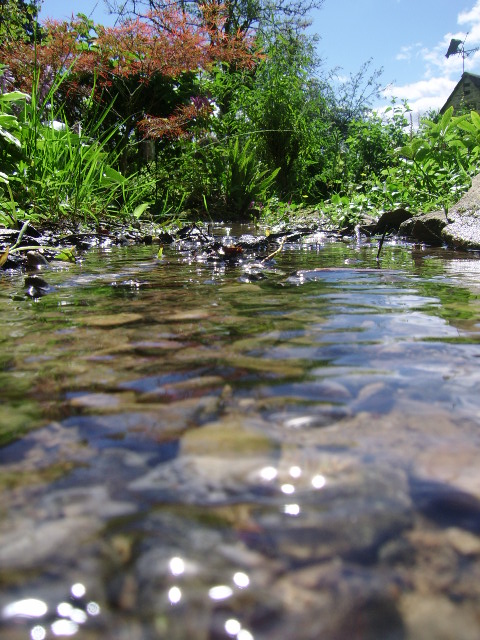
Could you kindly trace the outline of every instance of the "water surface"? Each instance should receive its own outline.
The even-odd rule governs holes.
[[[72,637],[91,639],[249,640],[480,638],[480,469],[480,319],[478,255],[394,244],[385,247],[378,265],[375,244],[334,241],[320,234],[286,246],[267,264],[250,259],[234,264],[205,260],[202,255],[166,249],[160,263],[152,247],[91,251],[78,265],[54,267],[42,273],[52,290],[41,297],[22,274],[3,272],[0,279],[0,402],[0,484],[2,492],[0,531],[0,636],[9,640]]]

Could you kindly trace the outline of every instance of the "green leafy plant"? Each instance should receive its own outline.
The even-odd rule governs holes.
[[[55,108],[55,93],[65,75],[54,79],[45,100],[39,104],[37,93],[33,91],[32,96],[16,91],[0,95],[0,185],[3,189],[3,196],[0,200],[3,224],[17,226],[20,219],[58,223],[68,221],[85,222],[107,216],[115,216],[132,211],[139,198],[138,190],[133,189],[134,175],[124,176],[116,167],[119,163],[119,153],[109,148],[109,143],[121,126],[121,122],[104,132],[102,125],[114,103],[104,108],[92,125],[86,129],[79,124],[75,129],[69,125],[61,107]]]
[[[425,203],[430,207],[436,207],[440,205],[447,213],[449,205],[459,198],[458,190],[470,183],[470,176],[476,168],[476,164],[469,152],[469,146],[463,134],[466,116],[453,117],[453,107],[450,107],[437,122],[430,120],[423,121],[423,130],[406,145],[400,147],[397,151],[404,164],[405,176],[413,183],[416,194],[416,200]],[[476,129],[471,119],[470,123]]]
[[[304,194],[302,202],[297,203],[290,200],[286,202],[281,201],[276,195],[271,198],[264,204],[253,202],[253,211],[258,212],[259,216],[264,223],[271,225],[282,223],[287,223],[304,213],[308,213],[312,209],[307,207],[308,196]]]
[[[15,186],[15,182],[19,180],[18,171],[19,166],[25,156],[22,144],[22,125],[14,111],[21,109],[23,104],[29,99],[28,95],[17,91],[0,93],[0,222],[6,226],[18,227],[17,211],[19,207],[14,195],[13,189]],[[0,64],[0,77],[6,68]]]
[[[228,146],[227,167],[224,177],[223,184],[225,192],[225,198],[228,209],[237,215],[244,215],[250,208],[250,204],[256,200],[262,201],[267,199],[268,191],[275,179],[280,169],[278,168],[273,171],[261,167],[250,139],[241,144],[238,137]]]

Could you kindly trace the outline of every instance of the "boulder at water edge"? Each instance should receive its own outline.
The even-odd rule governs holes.
[[[440,245],[444,244],[457,249],[480,249],[480,174],[473,178],[471,187],[447,213],[443,211],[437,211],[413,217],[400,225],[399,232],[416,240],[430,244]]]

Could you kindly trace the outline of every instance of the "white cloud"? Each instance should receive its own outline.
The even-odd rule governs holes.
[[[441,77],[435,77],[405,85],[394,86],[388,87],[385,91],[385,95],[415,101],[428,96],[432,97],[446,94],[446,98],[452,92],[456,82],[447,78]]]
[[[465,27],[468,33],[467,40],[465,44],[466,49],[472,48],[480,45],[480,0],[477,0],[474,7],[469,11],[461,12],[458,16],[457,20],[458,24]]]
[[[394,97],[400,100],[406,100],[412,110],[416,115],[424,113],[432,109],[440,109],[456,85],[456,81],[443,77],[434,77],[405,85],[393,85],[387,88],[382,94],[389,99]]]
[[[475,6],[469,11],[462,11],[458,16],[458,24],[466,24],[474,22],[480,22],[480,2],[477,0]]]
[[[406,85],[395,85],[388,88],[383,94],[387,97],[394,96],[408,101],[411,108],[418,114],[433,109],[441,108],[457,83],[461,75],[463,68],[462,56],[458,55],[446,58],[445,54],[452,38],[464,40],[467,35],[465,50],[473,49],[480,45],[480,0],[475,0],[473,7],[468,10],[461,11],[457,17],[457,24],[466,30],[445,34],[439,42],[432,48],[425,47],[418,43],[402,47],[397,56],[397,60],[408,60],[414,57],[423,61],[424,67],[424,78],[417,82]],[[480,61],[480,50],[465,58],[465,71],[478,69]]]
[[[398,60],[404,60],[409,61],[418,55],[418,52],[422,45],[421,42],[406,46],[402,46],[400,51],[395,58]]]

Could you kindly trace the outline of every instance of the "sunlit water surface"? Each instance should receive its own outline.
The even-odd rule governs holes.
[[[0,278],[0,490],[0,638],[10,640],[40,640],[59,637],[126,640],[302,640],[479,639],[480,584],[480,262],[477,255],[393,244],[384,247],[379,265],[374,244],[333,241],[320,234],[285,246],[272,263],[226,265],[166,249],[160,263],[153,247],[91,251],[77,266],[57,266],[41,274],[53,289],[41,298],[24,285],[24,274],[3,272]]]

